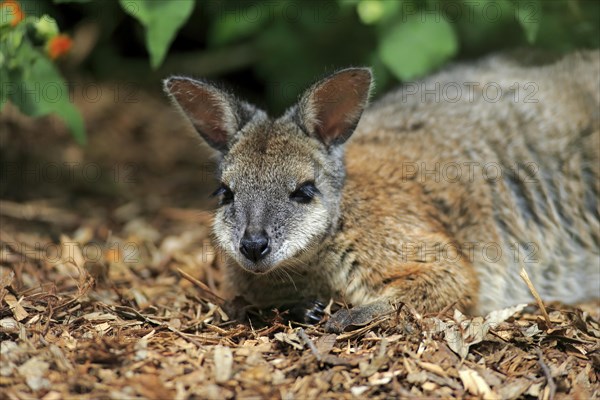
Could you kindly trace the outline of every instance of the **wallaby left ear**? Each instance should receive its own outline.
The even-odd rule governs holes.
[[[318,82],[306,91],[299,102],[298,111],[301,122],[311,135],[315,136],[328,146],[343,143],[351,136],[359,121],[363,111],[368,103],[372,79],[372,74],[370,68],[348,68],[335,73]]]
[[[195,128],[208,144],[220,152],[225,153],[238,131],[256,115],[263,112],[252,105],[237,99],[226,91],[208,82],[178,76],[169,78],[164,81],[164,90],[189,119]]]

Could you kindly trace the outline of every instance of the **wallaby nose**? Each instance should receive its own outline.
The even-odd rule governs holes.
[[[269,239],[265,232],[255,234],[250,234],[246,232],[243,237],[240,243],[240,251],[245,257],[254,262],[258,261],[265,257],[270,251],[269,243]]]

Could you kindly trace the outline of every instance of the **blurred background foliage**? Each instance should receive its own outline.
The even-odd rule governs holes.
[[[533,47],[561,53],[580,48],[596,48],[600,46],[600,2],[595,0],[336,0],[321,1],[307,0],[251,0],[237,1],[215,0],[21,0],[20,5],[26,16],[48,15],[56,20],[61,32],[66,32],[74,39],[73,51],[59,65],[65,77],[99,81],[122,81],[159,91],[161,79],[172,73],[223,80],[239,94],[276,114],[291,104],[303,89],[317,77],[334,69],[351,65],[371,65],[374,69],[378,94],[403,81],[417,79],[452,61],[475,58],[487,53],[515,47]]]

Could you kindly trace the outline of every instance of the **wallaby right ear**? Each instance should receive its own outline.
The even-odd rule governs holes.
[[[176,104],[190,120],[195,128],[211,147],[222,152],[226,151],[229,140],[239,131],[251,116],[250,104],[240,102],[227,92],[208,83],[183,77],[172,77],[164,80],[164,91],[172,98]]]
[[[367,105],[372,85],[372,74],[369,68],[348,68],[335,73],[318,82],[306,91],[301,98],[298,111],[301,121],[308,132],[319,139],[327,146],[344,143],[350,137],[357,125],[364,110]]]

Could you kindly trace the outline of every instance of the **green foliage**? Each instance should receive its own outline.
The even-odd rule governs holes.
[[[361,22],[367,25],[371,25],[379,23],[384,20],[397,13],[402,3],[398,1],[370,0],[359,0],[356,5],[356,10]]]
[[[411,15],[401,24],[394,25],[383,33],[379,47],[378,53],[383,63],[400,79],[407,80],[420,76],[425,72],[441,65],[456,53],[458,46],[458,42],[451,25],[443,18],[434,16],[428,17],[423,20],[417,16]]]
[[[5,14],[0,16],[0,75],[2,84],[0,92],[0,111],[4,108],[5,104],[9,101],[18,107],[24,114],[36,117],[54,113],[64,120],[76,139],[81,144],[85,143],[85,130],[83,120],[76,108],[70,103],[68,88],[55,66],[44,52],[44,46],[58,35],[58,29],[54,20],[46,16],[41,18],[33,17],[28,17],[13,26],[11,18],[6,18]],[[7,13],[6,7],[0,10]]]
[[[155,0],[151,1],[137,0],[119,0],[122,7],[125,12],[140,21],[145,28],[146,32],[146,46],[150,55],[151,64],[153,68],[158,67],[163,61],[165,57],[169,46],[173,40],[177,32],[189,17],[194,7],[195,0]]]
[[[277,113],[294,101],[307,83],[326,72],[350,65],[369,65],[374,69],[377,91],[384,91],[396,82],[421,78],[454,59],[477,57],[489,52],[518,47],[533,47],[558,52],[600,47],[600,2],[596,0],[328,0],[321,1],[274,0],[121,0],[112,2],[101,0],[19,0],[30,12],[25,20],[15,27],[6,23],[8,16],[1,15],[0,80],[5,83],[0,94],[0,106],[10,100],[29,115],[44,115],[51,112],[63,117],[80,142],[84,137],[81,119],[65,95],[55,99],[40,88],[57,87],[66,94],[66,87],[53,63],[48,59],[44,50],[45,43],[59,33],[55,20],[40,17],[45,14],[54,15],[62,28],[75,28],[82,21],[93,21],[100,29],[98,43],[82,66],[93,76],[155,86],[166,74],[177,73],[208,77],[226,77],[239,86],[244,95]]]
[[[531,0],[344,0],[317,2],[284,1],[276,3],[265,0],[249,2],[214,2],[201,8],[208,16],[207,41],[211,48],[227,48],[239,43],[251,43],[260,55],[251,65],[255,73],[267,87],[266,96],[270,106],[277,110],[297,97],[298,93],[292,86],[299,81],[304,83],[332,66],[367,64],[375,69],[378,88],[384,89],[393,78],[403,81],[423,77],[456,57],[473,57],[491,51],[517,47],[532,46],[562,52],[580,48],[600,46],[599,6],[597,1],[565,0],[547,1]]]

